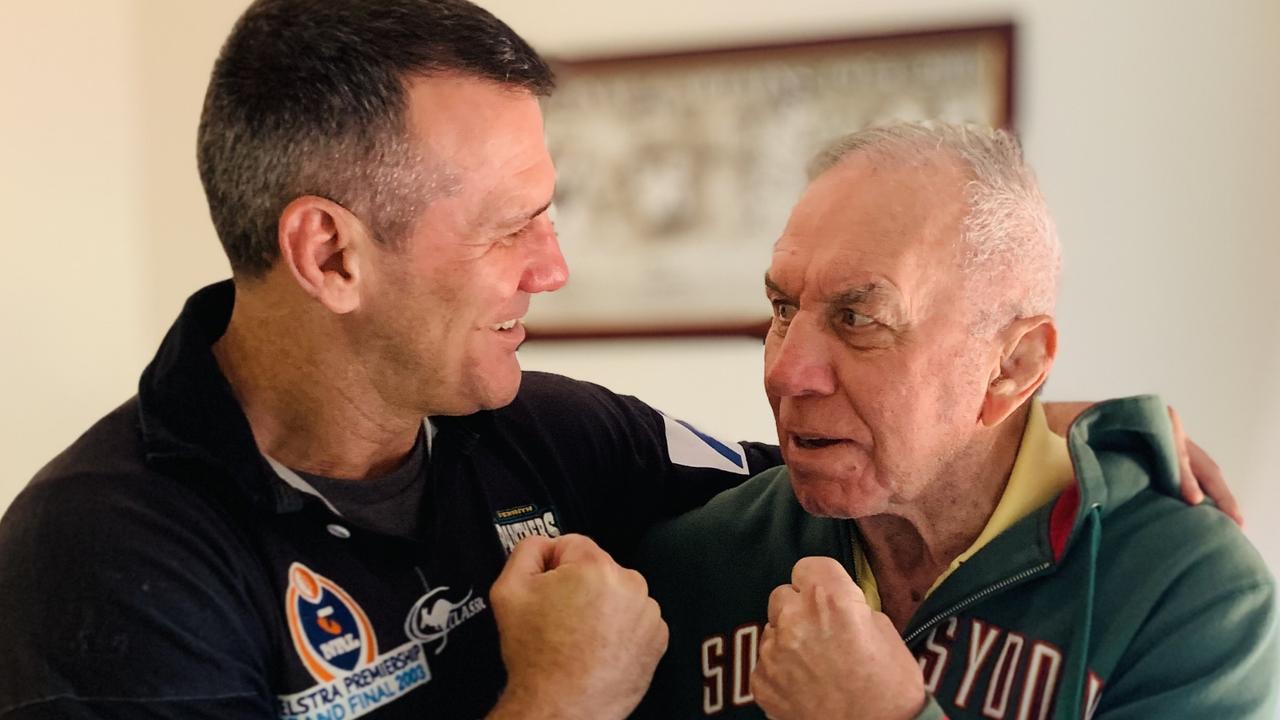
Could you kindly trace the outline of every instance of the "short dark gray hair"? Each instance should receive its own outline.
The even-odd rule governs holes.
[[[1014,318],[1053,313],[1055,307],[1061,264],[1061,251],[1057,232],[1033,171],[1026,163],[1017,137],[1004,130],[980,126],[934,122],[893,124],[865,129],[842,137],[815,156],[809,167],[810,180],[824,173],[854,153],[872,152],[892,161],[916,162],[941,155],[956,158],[971,177],[965,189],[969,207],[960,257],[971,291],[986,301],[974,302],[977,313],[975,331],[986,336]]]
[[[401,243],[430,199],[450,191],[449,171],[426,158],[407,130],[407,82],[414,77],[453,73],[476,77],[538,96],[548,95],[554,87],[553,73],[539,54],[502,21],[466,0],[257,0],[245,11],[230,34],[213,68],[198,132],[198,166],[215,228],[237,277],[258,277],[278,260],[277,224],[284,207],[299,196],[315,195],[332,199],[360,215],[380,242]]]

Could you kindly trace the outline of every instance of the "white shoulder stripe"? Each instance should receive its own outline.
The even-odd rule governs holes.
[[[665,432],[670,462],[675,464],[689,467],[708,468],[743,475],[749,474],[745,451],[740,443],[727,443],[698,431],[688,424],[670,417],[664,414]]]

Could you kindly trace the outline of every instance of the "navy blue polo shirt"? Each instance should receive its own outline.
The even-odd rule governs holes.
[[[345,520],[315,489],[273,466],[256,450],[251,431],[210,351],[229,321],[235,289],[226,281],[192,295],[141,379],[138,394],[96,424],[35,477],[0,522],[0,718],[379,718],[481,718],[497,700],[505,680],[488,592],[514,543],[528,534],[586,533],[624,561],[643,530],[657,520],[700,504],[713,494],[781,461],[772,446],[718,442],[630,397],[556,375],[525,372],[517,398],[505,408],[464,417],[431,418],[436,431],[423,473],[425,488],[416,538],[388,535]]]

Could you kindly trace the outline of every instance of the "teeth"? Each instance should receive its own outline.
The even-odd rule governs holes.
[[[502,323],[491,326],[491,329],[496,331],[513,329],[519,321],[517,317],[516,319],[512,319]]]

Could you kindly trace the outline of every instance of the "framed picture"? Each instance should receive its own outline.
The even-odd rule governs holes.
[[[806,183],[805,168],[811,156],[834,138],[866,126],[893,120],[943,119],[1009,127],[1012,123],[1014,29],[1011,24],[770,46],[556,63],[560,88],[543,104],[548,143],[559,172],[554,218],[571,272],[566,288],[537,298],[527,320],[531,338],[593,338],[639,336],[764,334],[770,314],[761,283],[771,248]]]

